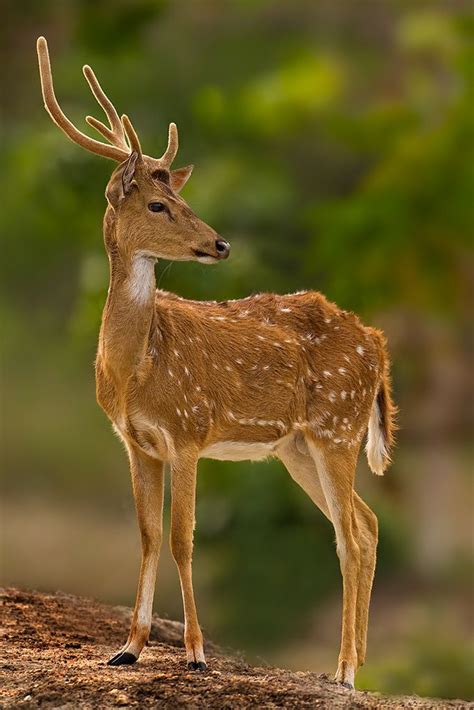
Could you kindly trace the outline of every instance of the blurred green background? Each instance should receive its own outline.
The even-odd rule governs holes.
[[[393,466],[382,481],[372,476],[362,456],[356,487],[380,517],[380,549],[370,624],[368,660],[359,677],[360,686],[387,692],[473,698],[472,501],[470,330],[473,216],[472,15],[464,2],[305,0],[95,0],[6,2],[2,9],[3,131],[1,171],[3,399],[3,469],[2,578],[7,583],[93,595],[108,602],[133,604],[139,564],[139,545],[125,453],[95,401],[92,362],[109,273],[101,236],[105,184],[114,164],[77,148],[52,123],[42,107],[34,41],[42,33],[49,41],[58,98],[69,116],[85,131],[88,112],[102,118],[81,75],[82,64],[90,62],[119,111],[131,115],[147,154],[161,155],[170,119],[180,126],[181,146],[176,166],[195,163],[195,172],[183,194],[197,213],[232,243],[232,259],[216,268],[187,263],[157,265],[158,286],[191,298],[235,298],[263,290],[286,291],[314,288],[386,331],[392,355],[395,396],[401,409],[399,443]],[[196,593],[202,624],[215,641],[244,651],[249,658],[299,669],[334,672],[337,660],[341,601],[339,570],[331,527],[278,464],[202,462],[200,466],[195,557]],[[177,576],[166,545],[159,571],[155,609],[161,614],[183,618]]]

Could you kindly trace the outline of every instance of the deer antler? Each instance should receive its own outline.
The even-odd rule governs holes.
[[[86,122],[93,127],[107,139],[111,143],[117,147],[129,151],[129,149],[122,124],[117,112],[114,106],[101,87],[91,67],[86,64],[83,68],[83,73],[94,96],[105,112],[109,121],[111,130],[107,127],[99,120],[91,116],[86,116]]]
[[[120,118],[114,106],[101,87],[91,67],[86,64],[83,68],[83,72],[93,94],[109,120],[110,128],[97,119],[91,116],[86,116],[86,122],[94,128],[109,141],[110,145],[91,138],[78,130],[65,115],[60,107],[55,95],[47,41],[43,36],[37,39],[37,49],[42,91],[45,107],[55,124],[75,143],[96,154],[121,162],[127,159],[132,151],[142,154],[139,140],[135,130],[128,117],[124,115]],[[160,160],[166,168],[170,167],[176,155],[178,148],[178,135],[176,123],[169,123],[168,145]]]
[[[131,150],[137,152],[139,156],[142,154],[141,147],[137,134],[128,116],[123,115],[121,119],[122,130],[125,130]]]
[[[94,95],[109,118],[112,131],[95,119],[87,120],[90,124],[106,137],[113,145],[103,143],[89,137],[77,129],[74,125],[65,115],[61,109],[55,95],[53,83],[47,42],[44,37],[40,37],[37,42],[37,49],[42,90],[45,107],[54,122],[72,141],[94,153],[121,162],[127,159],[130,154],[130,148],[127,146],[123,129],[115,109],[101,88],[95,76],[89,67],[84,67],[84,73]]]
[[[168,138],[168,145],[164,153],[160,159],[166,167],[170,167],[176,155],[178,148],[179,143],[178,138],[178,134],[177,127],[175,123],[170,123],[169,127]]]

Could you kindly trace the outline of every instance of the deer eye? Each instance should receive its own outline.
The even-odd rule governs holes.
[[[148,204],[148,209],[153,212],[161,212],[165,210],[166,206],[161,202],[153,202]]]

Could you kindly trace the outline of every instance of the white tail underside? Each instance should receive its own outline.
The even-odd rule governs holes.
[[[369,465],[372,471],[377,475],[383,475],[384,471],[387,454],[386,444],[381,425],[381,417],[377,397],[375,397],[370,416],[368,428],[368,434],[366,448],[366,452]]]

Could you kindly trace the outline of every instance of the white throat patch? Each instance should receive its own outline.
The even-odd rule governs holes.
[[[139,252],[133,256],[131,272],[128,281],[128,287],[130,296],[132,300],[138,303],[145,303],[149,300],[155,289],[155,285],[154,262],[153,258],[145,253]]]

